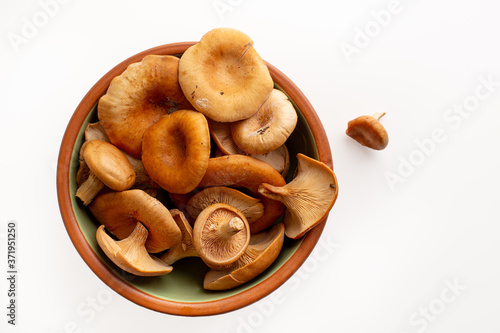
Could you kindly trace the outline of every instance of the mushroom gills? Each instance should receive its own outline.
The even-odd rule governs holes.
[[[286,184],[285,180],[281,174],[269,164],[252,157],[244,155],[227,155],[209,159],[207,170],[202,180],[198,185],[198,189],[215,186],[222,186],[248,189],[251,193],[259,198],[264,206],[264,214],[258,219],[251,223],[250,227],[252,234],[257,233],[269,227],[281,217],[285,211],[285,207],[281,202],[262,196],[258,192],[258,188],[261,183],[268,183],[277,186],[282,186]]]
[[[325,218],[333,206],[338,194],[338,186],[335,174],[330,168],[323,163],[299,153],[297,154],[298,166],[296,175],[294,179],[286,185],[280,187],[264,183],[259,186],[259,192],[266,197],[276,200],[281,201],[287,208],[284,219],[286,237],[297,239],[301,237]]]
[[[226,204],[218,203],[209,206],[202,211],[198,216],[195,222],[193,230],[193,240],[197,253],[208,266],[214,269],[223,269],[229,266],[241,257],[248,245],[250,240],[250,230],[248,222],[242,213],[235,208]]]
[[[283,223],[278,223],[272,227],[259,233],[252,235],[248,246],[241,257],[231,266],[224,270],[211,270],[205,275],[204,282],[204,289],[211,290],[225,290],[234,288],[250,281],[265,271],[277,258],[282,248],[284,241],[284,228]]]
[[[171,209],[170,212],[174,220],[178,226],[181,231],[182,236],[181,241],[168,250],[168,251],[159,258],[168,265],[171,265],[177,261],[183,258],[190,257],[198,257],[193,241],[193,231],[191,226],[181,211],[177,209]]]
[[[105,232],[104,225],[101,225],[96,232],[96,237],[98,244],[109,259],[126,272],[139,276],[154,276],[163,275],[171,272],[173,268],[159,259],[150,255],[145,248],[145,243],[148,236],[148,230],[138,221],[136,226],[131,234],[123,240],[115,241]]]
[[[232,188],[221,186],[215,186],[206,188],[191,197],[187,203],[186,209],[190,216],[195,219],[200,214],[202,210],[211,205],[217,203],[225,203],[236,208],[243,213],[247,219],[249,224],[251,224],[262,216],[264,212],[264,207],[260,199],[252,197]]]

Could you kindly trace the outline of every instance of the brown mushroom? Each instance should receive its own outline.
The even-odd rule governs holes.
[[[247,248],[241,257],[230,268],[223,270],[211,270],[205,275],[204,282],[204,288],[208,290],[225,290],[234,288],[243,284],[251,280],[259,275],[263,272],[276,260],[282,248],[284,241],[284,230],[283,223],[279,223],[271,228],[251,236],[250,242]]]
[[[119,239],[123,239],[127,237],[135,227],[137,222],[141,222],[149,230],[149,234],[146,244],[147,251],[151,253],[158,253],[176,245],[181,241],[181,231],[173,219],[169,211],[160,201],[141,190],[136,189],[119,192],[111,192],[102,194],[96,197],[93,202],[89,205],[90,210],[94,217]]]
[[[274,167],[284,178],[287,174],[289,169],[290,162],[288,149],[284,144],[278,148],[270,152],[265,154],[255,155],[251,155],[251,156],[267,163]]]
[[[252,157],[244,155],[229,155],[225,156],[210,158],[206,172],[198,187],[202,188],[214,186],[223,186],[241,188],[245,188],[257,196],[261,201],[264,206],[264,212],[263,216],[252,223],[250,227],[252,234],[262,231],[274,223],[285,211],[285,207],[281,202],[259,195],[258,188],[261,183],[268,183],[277,186],[282,186],[286,184],[285,180],[281,174],[269,164]]]
[[[180,242],[171,248],[164,254],[159,258],[168,265],[171,265],[176,262],[176,261],[186,257],[198,257],[196,250],[193,243],[193,231],[191,226],[181,211],[177,209],[171,209],[170,212],[174,220],[179,228],[181,232],[182,236],[181,242]]]
[[[143,58],[141,62],[131,64],[123,73],[112,80],[105,95],[100,98],[98,105],[98,117],[109,138],[112,143],[136,159],[141,157],[141,145],[142,137],[147,128],[157,121],[164,115],[182,109],[192,109],[191,105],[184,96],[178,83],[178,74],[179,58],[168,55],[148,55]]]
[[[250,238],[250,230],[248,222],[243,214],[235,208],[226,204],[218,203],[205,208],[198,216],[195,222],[193,230],[193,242],[197,252],[200,257],[210,268],[217,269],[222,269],[226,268],[239,259],[249,244]]]
[[[187,203],[186,209],[192,218],[196,219],[199,214],[207,207],[216,203],[224,203],[234,207],[243,213],[250,225],[252,223],[263,215],[264,211],[264,207],[260,200],[245,194],[235,189],[219,186],[207,188],[199,192],[189,199]]]
[[[295,128],[297,121],[297,114],[294,107],[286,95],[281,91],[274,88],[269,97],[254,115],[247,119],[240,121],[231,124],[231,132],[234,141],[239,148],[251,155],[264,154],[276,149],[283,145]]]
[[[224,155],[241,154],[246,155],[247,153],[242,150],[237,146],[232,137],[231,130],[231,123],[227,123],[217,122],[213,120],[208,119],[210,133],[212,138],[219,149]]]
[[[193,190],[198,184],[205,173],[210,155],[210,136],[206,119],[200,112],[187,110],[181,110],[165,116],[148,128],[143,137],[143,150],[142,161],[149,176],[164,189],[169,192],[184,194]]]
[[[381,117],[385,115],[385,111],[381,113],[377,113],[372,116],[364,115],[349,121],[347,131],[346,129],[346,134],[364,146],[377,150],[382,150],[387,147],[389,140],[387,131],[379,121]]]
[[[110,142],[110,141],[105,131],[100,122],[95,122],[97,123],[89,123],[86,127],[84,132],[85,140],[86,141],[99,140],[103,141]]]
[[[86,144],[83,150],[83,158],[89,169],[88,177],[79,187],[76,192],[76,196],[82,200],[84,205],[88,205],[99,192],[102,189],[106,186],[116,191],[122,191],[131,187],[135,181],[135,173],[132,166],[124,154],[116,147],[109,143],[99,140],[92,140]]]
[[[84,133],[85,141],[82,145],[80,149],[79,162],[79,168],[77,172],[76,180],[77,186],[80,186],[88,177],[90,171],[84,159],[83,154],[84,149],[86,145],[89,141],[95,140],[99,140],[104,141],[109,143],[110,142],[104,130],[100,124],[100,121],[95,123],[89,123],[86,127]]]
[[[338,186],[335,174],[330,168],[323,163],[299,153],[297,156],[298,164],[296,176],[292,181],[281,187],[279,187],[264,183],[260,185],[259,192],[266,197],[283,202],[287,209],[284,219],[286,237],[297,239],[301,237],[309,230],[321,222],[328,214],[337,198],[338,192]]]
[[[229,28],[216,28],[205,34],[198,43],[186,50],[180,59],[179,68],[179,83],[186,97],[191,103],[195,109],[201,112],[211,119],[221,122],[230,122],[245,119],[253,115],[264,102],[272,91],[274,84],[266,65],[253,47],[253,41],[245,34],[237,30]]]
[[[85,141],[80,150],[80,165],[77,174],[77,185],[80,186],[88,177],[89,169],[83,157],[83,152],[86,145],[89,141],[96,140],[104,141],[110,143],[109,139],[104,129],[99,122],[94,123],[89,123],[85,130]],[[129,161],[135,172],[135,182],[132,188],[139,188],[149,192],[154,192],[154,188],[159,187],[149,176],[146,171],[141,160],[133,157],[126,153],[122,152]]]
[[[249,155],[238,147],[234,141],[231,132],[231,123],[220,123],[209,119],[208,122],[211,136],[218,148],[216,152],[216,157],[226,155],[240,154],[241,155]],[[289,155],[286,147],[283,143],[283,145],[272,151],[264,154],[250,155],[251,156],[270,164],[284,176],[287,174],[289,166]]]
[[[126,238],[117,242],[106,233],[103,224],[98,228],[96,234],[97,243],[109,259],[126,272],[139,276],[157,276],[166,274],[172,272],[172,267],[155,257],[151,256],[146,250],[145,243],[148,236],[148,231],[141,223],[137,222],[135,227],[131,234]]]

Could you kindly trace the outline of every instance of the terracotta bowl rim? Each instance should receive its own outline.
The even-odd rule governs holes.
[[[271,293],[285,282],[305,261],[318,241],[324,228],[327,217],[304,237],[301,244],[288,260],[272,275],[258,284],[237,294],[221,299],[203,302],[182,302],[163,299],[149,294],[140,290],[129,284],[118,276],[106,266],[94,251],[85,238],[72,208],[70,193],[70,169],[72,153],[80,130],[90,112],[99,99],[106,91],[112,78],[122,73],[130,63],[141,61],[143,57],[150,54],[167,55],[179,55],[196,42],[181,42],[157,46],[141,52],[128,58],[113,68],[97,81],[84,97],[75,110],[68,124],[61,143],[58,160],[57,171],[57,192],[59,206],[64,225],[74,246],[87,265],[102,281],[119,294],[137,304],[152,310],[168,314],[190,316],[203,316],[220,314],[239,309],[257,301]],[[275,67],[266,62],[275,83],[289,95],[303,115],[310,129],[315,140],[319,160],[333,169],[332,158],[327,136],[322,124],[313,107],[297,86],[286,76]]]

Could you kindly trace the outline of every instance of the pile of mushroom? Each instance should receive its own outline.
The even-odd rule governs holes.
[[[168,274],[174,269],[177,261],[187,257],[199,257],[209,270],[205,277],[204,288],[210,290],[231,289],[246,283],[266,270],[280,254],[285,238],[298,239],[325,218],[336,200],[338,188],[334,172],[323,163],[301,154],[297,154],[298,166],[293,179],[287,184],[284,177],[288,174],[290,159],[286,143],[297,125],[297,112],[287,96],[275,87],[267,66],[253,47],[253,40],[236,29],[218,28],[207,33],[180,57],[157,55],[145,56],[141,62],[132,64],[120,75],[113,79],[106,93],[98,102],[98,122],[88,125],[80,152],[80,168],[77,174],[77,195],[100,224],[96,234],[98,243],[104,254],[121,269],[135,275],[152,276]]]

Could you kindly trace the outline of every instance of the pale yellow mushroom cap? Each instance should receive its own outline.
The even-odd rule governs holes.
[[[231,122],[245,119],[253,115],[265,101],[273,89],[274,84],[266,65],[254,48],[252,40],[245,34],[235,29],[227,28],[216,28],[205,34],[198,43],[186,50],[180,59],[179,68],[179,83],[187,99],[195,109],[201,112],[211,119],[221,122]]]

